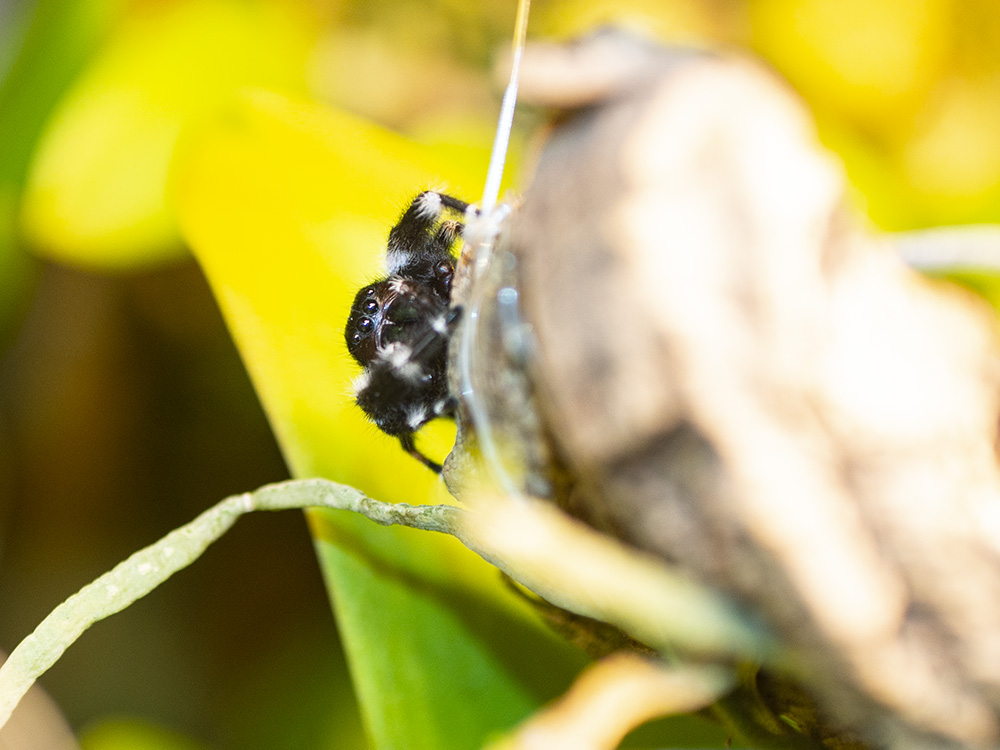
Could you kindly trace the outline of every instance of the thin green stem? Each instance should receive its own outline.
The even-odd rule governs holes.
[[[4,725],[15,707],[37,678],[52,666],[69,646],[91,625],[120,611],[147,594],[175,573],[195,561],[210,544],[220,538],[243,514],[257,510],[279,510],[317,506],[358,512],[382,525],[397,524],[447,533],[454,525],[452,519],[459,509],[447,506],[416,506],[381,503],[366,497],[356,489],[324,480],[303,480],[264,486],[256,491],[227,498],[153,544],[137,552],[60,604],[14,649],[0,668],[0,728]]]
[[[768,635],[717,594],[692,582],[656,559],[635,552],[588,529],[543,504],[488,503],[472,512],[448,505],[414,505],[384,503],[367,497],[356,489],[325,480],[311,479],[267,485],[253,492],[229,497],[152,545],[140,550],[63,602],[16,647],[0,669],[0,728],[4,725],[25,692],[89,626],[130,605],[196,559],[244,514],[255,510],[279,510],[318,507],[356,512],[381,525],[401,525],[450,535],[538,595],[569,610],[608,621],[636,638],[666,652],[674,648],[710,655],[772,660],[777,653]]]

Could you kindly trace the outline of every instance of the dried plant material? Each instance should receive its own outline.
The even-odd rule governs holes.
[[[981,301],[959,289],[923,278],[908,268],[887,239],[866,234],[845,210],[841,169],[818,145],[805,109],[769,73],[744,60],[665,53],[595,93],[564,84],[540,93],[535,103],[564,107],[508,235],[509,249],[516,259],[521,314],[535,337],[530,376],[550,454],[562,457],[577,482],[570,493],[554,498],[596,527],[672,562],[758,612],[794,656],[796,677],[829,719],[828,736],[860,736],[874,747],[1000,747],[1000,481],[995,452],[1000,393],[1000,365],[993,321]],[[586,43],[568,48],[562,63],[538,62],[587,82]],[[636,59],[633,40],[617,38],[624,59]],[[534,74],[530,49],[525,58],[525,93]],[[610,39],[604,35],[595,54],[604,60]]]
[[[529,720],[510,736],[490,746],[490,750],[610,750],[618,746],[627,733],[642,723],[663,716],[694,712],[714,702],[732,686],[729,670],[710,667],[673,667],[632,654],[618,653],[598,662],[583,672],[566,695]]]
[[[652,555],[635,550],[589,528],[556,509],[541,503],[510,503],[500,498],[479,498],[475,510],[462,515],[455,535],[465,544],[535,594],[574,613],[612,624],[628,635],[664,654],[676,649],[705,656],[776,660],[780,657],[768,633],[726,599],[693,582]]]
[[[360,514],[383,526],[398,525],[451,535],[513,579],[540,595],[573,611],[599,618],[656,645],[662,652],[677,647],[686,651],[767,659],[774,658],[773,644],[758,624],[750,623],[730,602],[673,571],[661,561],[601,535],[548,506],[537,504],[510,507],[508,503],[484,502],[474,513],[451,505],[414,505],[385,503],[369,498],[354,488],[321,479],[280,482],[222,500],[190,522],[134,554],[60,604],[14,650],[0,666],[0,731],[37,680],[91,625],[129,606],[192,562],[246,513],[304,508],[327,508]],[[579,570],[579,560],[588,560],[588,565]]]

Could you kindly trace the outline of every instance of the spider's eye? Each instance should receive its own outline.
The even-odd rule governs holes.
[[[363,317],[358,321],[357,328],[361,333],[367,333],[371,331],[374,327],[374,323],[371,318]]]
[[[365,291],[365,295],[366,297],[370,297],[374,296],[375,292],[376,291],[374,287],[368,287]]]
[[[453,267],[449,262],[443,261],[435,267],[435,271],[438,276],[441,277],[447,276],[453,274]]]
[[[377,301],[372,299],[365,302],[363,308],[366,313],[371,314],[376,313],[379,309],[379,305]]]
[[[356,332],[352,335],[351,340],[352,344],[357,345],[361,343],[362,337],[361,333]]]

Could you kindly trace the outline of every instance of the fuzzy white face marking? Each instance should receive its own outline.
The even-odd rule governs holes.
[[[432,329],[438,334],[443,335],[447,333],[447,324],[446,317],[443,315],[432,317],[431,324]]]
[[[425,371],[422,365],[414,359],[413,352],[410,347],[400,343],[393,343],[379,356],[387,362],[397,376],[409,382],[418,382],[424,379]]]
[[[379,355],[394,368],[398,368],[403,366],[407,363],[412,360],[413,353],[411,348],[404,344],[397,342],[393,342],[385,347],[385,348]]]
[[[396,369],[396,373],[403,379],[410,382],[420,382],[425,380],[425,371],[421,365],[415,362],[411,361]]]
[[[418,202],[417,212],[420,217],[426,219],[432,219],[437,217],[442,211],[442,203],[440,194],[436,192],[428,191],[421,194],[418,198]]]
[[[401,278],[397,278],[389,281],[389,287],[392,292],[396,294],[400,294],[406,289],[407,285],[407,281]]]
[[[433,405],[433,412],[435,416],[443,414],[445,410],[447,402],[443,399],[436,401]]]
[[[428,415],[426,408],[422,405],[411,407],[407,412],[407,424],[414,432],[427,421]]]

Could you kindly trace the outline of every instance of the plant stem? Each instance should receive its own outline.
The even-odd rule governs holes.
[[[36,679],[53,665],[67,648],[91,625],[122,610],[151,591],[175,573],[195,561],[210,544],[220,538],[243,514],[256,510],[278,510],[319,506],[358,512],[382,525],[398,524],[447,533],[453,524],[450,520],[459,509],[447,506],[414,506],[383,503],[368,498],[356,489],[324,480],[302,480],[264,486],[256,491],[227,498],[200,515],[191,522],[171,532],[155,543],[137,552],[57,606],[12,652],[0,668],[0,728],[4,725],[17,704]]]
[[[381,525],[400,525],[452,535],[473,551],[540,596],[580,614],[599,617],[662,651],[674,647],[704,653],[766,660],[776,653],[767,634],[715,593],[690,582],[658,560],[637,553],[540,504],[507,506],[494,502],[472,512],[452,506],[392,504],[373,500],[353,488],[317,478],[267,485],[249,493],[229,497],[155,543],[139,551],[56,607],[0,666],[0,728],[30,687],[89,626],[129,606],[198,558],[209,545],[223,535],[242,514],[257,510],[279,510],[318,507],[356,512]],[[581,569],[580,554],[588,559]]]

